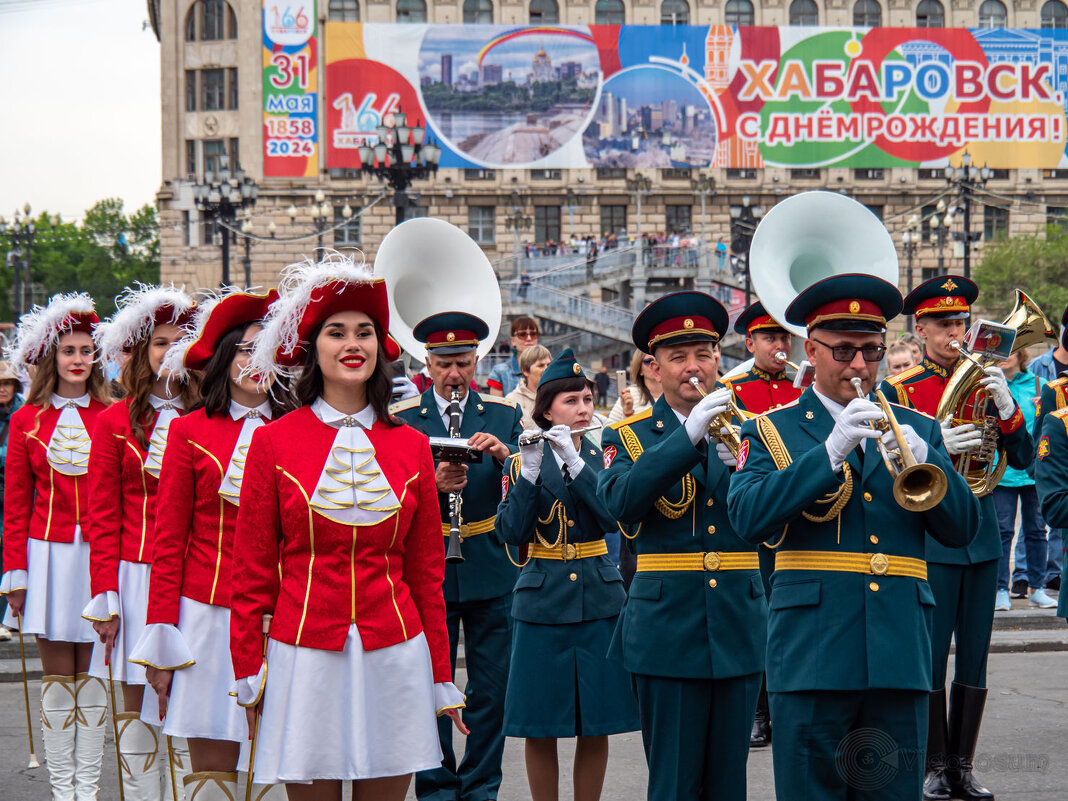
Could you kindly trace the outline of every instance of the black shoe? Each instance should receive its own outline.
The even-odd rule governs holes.
[[[953,777],[953,784],[952,797],[966,801],[994,801],[994,795],[991,791],[979,784],[972,773],[973,767],[971,760],[963,760]]]
[[[928,760],[926,773],[923,785],[923,801],[948,801],[953,797],[950,783],[946,773],[946,767],[944,761]]]
[[[750,744],[750,748],[762,748],[771,745],[771,728],[770,719],[759,710],[755,717],[751,733]]]
[[[1028,584],[1026,579],[1021,579],[1012,583],[1010,597],[1018,599],[1027,597],[1028,591]]]
[[[1048,581],[1045,588],[1049,590],[1059,591],[1061,586],[1061,576],[1056,576],[1049,581]]]

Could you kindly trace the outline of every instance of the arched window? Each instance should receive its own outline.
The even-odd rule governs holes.
[[[979,9],[979,27],[984,28],[1003,28],[1007,26],[1007,11],[1005,5],[999,0],[984,0]]]
[[[237,25],[236,16],[231,6],[224,0],[199,0],[190,7],[186,21],[186,42],[237,39]]]
[[[661,7],[661,25],[688,25],[690,18],[690,10],[688,0],[663,0]]]
[[[427,22],[427,5],[425,0],[397,0],[397,23],[423,23]]]
[[[344,21],[357,22],[360,20],[358,0],[329,0],[328,13],[328,19],[331,21]]]
[[[916,27],[927,28],[941,28],[945,26],[944,8],[942,4],[939,0],[921,0],[916,11]]]
[[[818,17],[818,8],[814,0],[793,0],[790,6],[789,13],[789,24],[792,26],[815,26],[819,24]]]
[[[724,24],[738,26],[753,26],[755,21],[754,7],[750,0],[728,0],[724,8]]]
[[[602,25],[621,25],[625,24],[625,9],[622,0],[597,0],[595,8],[595,24]]]
[[[879,27],[881,24],[881,7],[877,0],[856,0],[853,9],[853,25],[856,27]]]
[[[469,24],[473,23],[488,24],[493,24],[493,9],[492,0],[464,0],[463,9],[463,22]]]
[[[559,9],[557,0],[531,0],[529,8],[529,22],[532,24],[546,24],[550,23],[555,24],[559,22]]]
[[[1042,6],[1041,13],[1041,27],[1044,29],[1063,29],[1068,28],[1068,7],[1060,0],[1049,0]]]

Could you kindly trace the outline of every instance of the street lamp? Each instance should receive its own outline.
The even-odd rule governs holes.
[[[323,234],[328,227],[332,216],[332,209],[325,201],[325,194],[321,189],[316,191],[311,208],[312,218],[317,235],[317,240],[316,261],[320,260],[323,256]]]
[[[920,219],[917,214],[913,214],[908,219],[905,230],[902,234],[902,242],[907,261],[906,284],[907,289],[906,296],[912,292],[913,286],[913,260],[916,249],[920,242]],[[911,329],[911,314],[908,328]]]
[[[633,176],[626,178],[625,183],[627,192],[635,196],[637,214],[636,221],[636,257],[635,266],[632,276],[632,299],[633,307],[637,312],[644,308],[646,304],[647,279],[645,273],[645,262],[646,256],[641,228],[642,220],[642,197],[652,191],[652,180],[636,172]]]
[[[36,225],[31,216],[31,205],[27,202],[23,208],[21,217],[17,209],[10,224],[0,216],[0,236],[7,236],[10,241],[10,248],[6,260],[13,273],[13,310],[16,320],[33,307],[33,297],[31,271],[31,253],[36,233]]]
[[[974,193],[985,185],[993,173],[985,164],[981,169],[971,164],[971,156],[966,150],[962,155],[960,167],[946,166],[944,172],[947,183],[959,195],[963,216],[963,232],[962,237],[964,244],[963,269],[964,277],[970,279],[971,244],[979,238],[979,231],[973,236],[970,223],[970,211]]]
[[[238,212],[248,209],[255,204],[259,191],[256,183],[239,168],[231,171],[228,156],[222,155],[219,159],[219,172],[207,171],[204,177],[204,183],[195,185],[193,189],[196,206],[204,216],[212,219],[216,229],[222,228],[222,285],[230,285],[230,239],[233,234],[232,229]]]
[[[690,181],[692,191],[696,194],[700,196],[701,208],[701,229],[702,251],[702,263],[707,265],[708,243],[706,236],[706,200],[715,194],[716,188],[716,183],[714,178],[700,172],[697,178]]]
[[[932,246],[938,249],[937,275],[945,275],[944,260],[944,249],[946,241],[950,235],[950,230],[956,211],[956,206],[947,207],[944,199],[940,199],[937,205],[935,214],[930,218],[929,223],[931,230],[929,241]]]
[[[241,225],[241,230],[244,237],[244,256],[243,260],[244,278],[244,288],[248,290],[251,286],[251,234],[253,227],[250,209],[246,209],[245,217]]]
[[[394,191],[394,204],[396,208],[396,225],[405,220],[404,208],[410,203],[406,191],[414,180],[424,178],[437,172],[442,147],[425,141],[426,129],[421,125],[409,126],[406,114],[398,110],[392,114],[392,123],[379,125],[376,130],[378,143],[373,146],[366,144],[360,146],[358,151],[363,171],[387,183]]]
[[[729,210],[731,219],[731,252],[744,272],[745,303],[747,307],[751,304],[752,291],[749,264],[748,260],[751,243],[757,224],[763,215],[763,208],[751,205],[751,197],[743,194],[740,205],[731,205]]]
[[[519,273],[520,253],[520,241],[521,231],[525,230],[532,225],[533,219],[524,213],[520,206],[521,198],[517,189],[512,191],[512,213],[504,217],[505,230],[511,230],[513,234],[513,249],[516,273]]]

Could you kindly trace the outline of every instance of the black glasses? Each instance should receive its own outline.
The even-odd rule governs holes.
[[[882,360],[886,351],[886,345],[867,345],[859,348],[851,345],[830,345],[810,336],[811,340],[830,349],[834,360],[838,362],[851,363],[859,350],[865,362],[874,363]]]

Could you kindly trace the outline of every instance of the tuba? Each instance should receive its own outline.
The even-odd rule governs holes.
[[[989,494],[1000,481],[1007,466],[1004,449],[998,447],[999,420],[997,414],[991,411],[992,400],[978,382],[985,377],[984,369],[999,364],[1001,358],[991,358],[969,353],[958,343],[953,344],[963,358],[955,367],[945,387],[936,412],[939,422],[950,416],[952,425],[976,423],[983,431],[983,439],[978,451],[964,453],[954,457],[956,471],[965,477],[974,494],[979,498]],[[1002,325],[1015,329],[1016,335],[1011,349],[1012,353],[1044,341],[1056,341],[1055,331],[1050,321],[1033,300],[1021,290],[1016,289],[1016,304]]]

